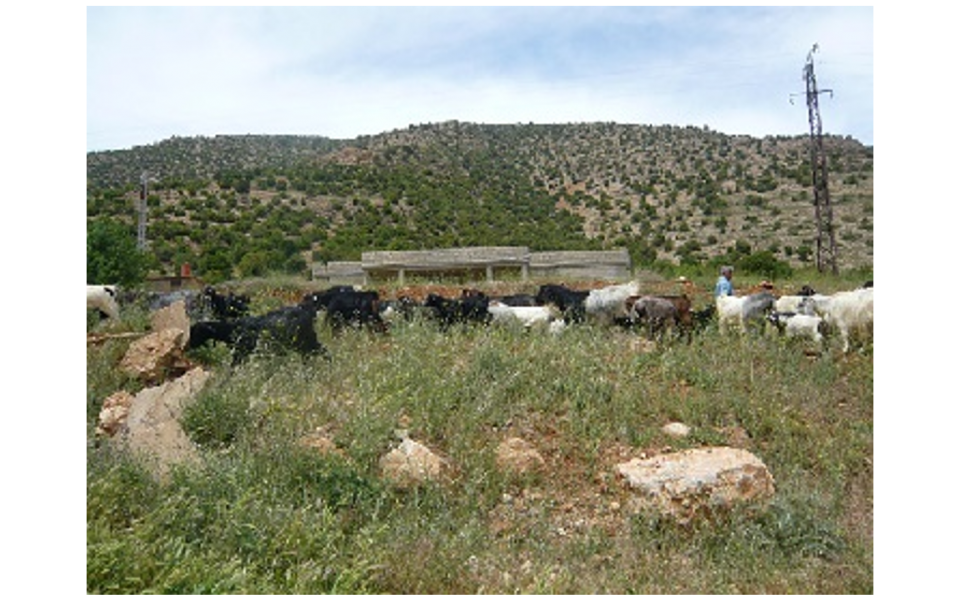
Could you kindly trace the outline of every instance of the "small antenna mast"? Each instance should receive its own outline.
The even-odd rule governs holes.
[[[147,243],[146,236],[147,206],[147,196],[148,174],[145,170],[141,175],[140,182],[140,193],[137,205],[138,220],[137,233],[137,249],[142,252],[146,250]]]

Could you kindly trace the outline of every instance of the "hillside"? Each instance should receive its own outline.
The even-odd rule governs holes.
[[[298,272],[314,261],[357,260],[362,251],[482,245],[525,245],[534,250],[628,248],[636,264],[701,264],[730,253],[766,251],[794,267],[811,264],[815,238],[807,136],[769,137],[730,136],[704,128],[596,123],[552,125],[485,125],[450,121],[340,141],[317,136],[218,136],[210,138],[172,138],[152,145],[88,154],[87,219],[118,219],[132,225],[141,172],[150,172],[148,237],[155,271],[169,273],[189,261],[200,275],[211,280],[276,271]],[[840,269],[873,267],[873,150],[850,138],[827,137],[828,164]]]

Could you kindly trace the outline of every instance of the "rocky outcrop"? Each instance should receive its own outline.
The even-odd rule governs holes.
[[[686,523],[700,514],[707,514],[716,509],[730,507],[738,503],[768,500],[775,492],[774,478],[761,460],[746,450],[726,447],[711,447],[687,450],[645,459],[636,459],[617,465],[616,470],[630,488],[635,491],[634,504],[638,510],[654,510]]]

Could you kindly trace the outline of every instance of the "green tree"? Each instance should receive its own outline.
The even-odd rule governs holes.
[[[238,269],[242,277],[252,277],[261,276],[267,273],[271,265],[271,254],[265,251],[252,251],[243,255],[238,265]]]
[[[198,274],[201,274],[205,280],[211,283],[216,283],[228,279],[232,276],[232,264],[229,256],[223,248],[204,248],[197,261],[197,268]]]
[[[137,249],[135,233],[132,228],[116,220],[104,218],[88,222],[87,235],[87,281],[91,284],[118,284],[130,287],[143,283],[147,270],[147,257]]]
[[[792,268],[786,263],[775,258],[774,254],[769,251],[761,251],[750,254],[739,261],[738,266],[745,272],[759,275],[773,279],[790,277],[793,273]]]
[[[797,247],[795,251],[798,259],[803,262],[808,262],[812,260],[813,251],[809,245],[805,244]]]

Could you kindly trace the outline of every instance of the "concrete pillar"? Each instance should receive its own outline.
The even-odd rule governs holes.
[[[528,281],[529,277],[529,263],[525,262],[521,264],[521,277],[524,282]]]
[[[486,268],[486,274],[487,282],[491,284],[494,280],[493,275],[493,267],[489,265]]]
[[[398,285],[403,286],[405,285],[405,270],[403,269],[399,269],[398,272]]]

